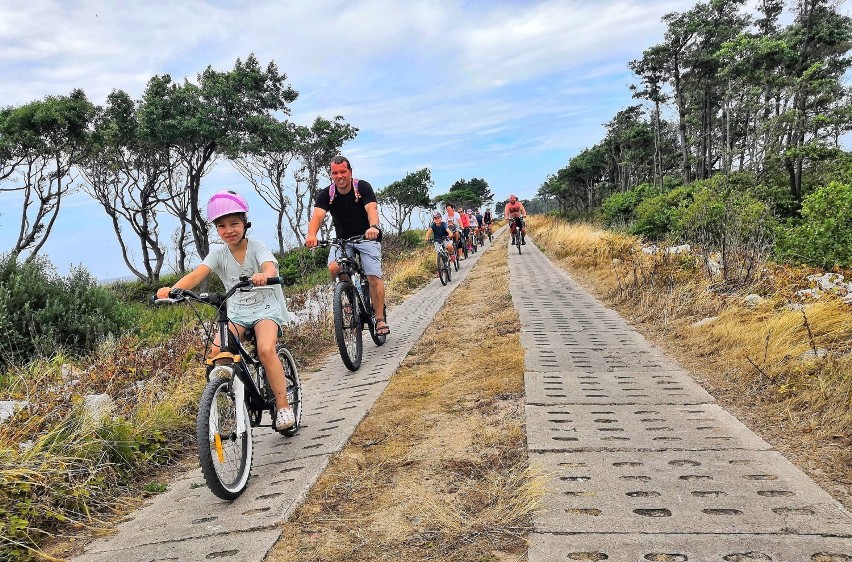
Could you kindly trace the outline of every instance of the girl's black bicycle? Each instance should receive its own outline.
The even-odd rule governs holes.
[[[338,255],[336,259],[339,269],[336,279],[333,300],[333,313],[336,342],[344,365],[352,372],[360,368],[363,350],[362,331],[366,325],[375,344],[380,347],[386,340],[386,334],[378,334],[376,324],[376,315],[371,302],[368,277],[363,271],[359,254],[356,249],[352,258],[347,255],[347,247],[366,240],[362,235],[344,239],[320,240],[317,245],[321,247],[334,246],[338,248]],[[386,306],[381,315],[386,319]]]
[[[235,292],[253,286],[249,278],[241,277],[239,282],[225,294],[196,293],[183,289],[172,289],[168,299],[156,299],[157,303],[198,302],[217,308],[216,328],[219,342],[224,342],[218,355],[207,360],[207,385],[200,400],[196,426],[196,436],[200,465],[207,485],[217,497],[231,501],[240,496],[245,489],[249,478],[253,456],[252,428],[260,426],[264,412],[269,412],[273,430],[276,411],[275,398],[268,384],[264,367],[252,349],[243,345],[228,328],[227,301]],[[284,370],[287,387],[287,396],[295,418],[295,425],[279,433],[288,436],[294,435],[299,430],[302,414],[302,390],[296,364],[289,350],[283,344],[278,344],[276,350]],[[280,284],[280,278],[268,278],[267,285]],[[253,341],[253,333],[248,329],[246,339],[249,344]]]

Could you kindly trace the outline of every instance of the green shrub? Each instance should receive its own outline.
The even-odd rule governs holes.
[[[614,193],[604,200],[602,206],[604,224],[609,227],[624,227],[633,223],[636,217],[636,210],[639,204],[654,193],[654,187],[649,184],[641,184],[627,192],[618,192]]]
[[[383,260],[393,255],[398,255],[403,252],[408,252],[421,246],[423,242],[425,234],[425,230],[408,230],[399,235],[384,233],[382,239],[382,250]]]
[[[824,268],[838,266],[846,268],[852,267],[852,185],[839,182],[833,182],[805,197],[802,203],[801,219],[779,229],[778,253],[781,258],[789,261],[805,263]]]
[[[159,287],[167,286],[171,286],[183,276],[179,274],[167,274],[161,276],[159,282],[152,284],[141,280],[123,281],[116,281],[106,286],[123,302],[128,303],[149,303]]]
[[[636,220],[630,230],[632,234],[639,235],[652,240],[662,240],[668,236],[677,222],[683,207],[691,203],[693,193],[697,187],[694,183],[687,186],[680,187],[668,192],[645,199],[639,203],[635,212]]]
[[[297,285],[306,283],[321,272],[324,276],[327,269],[327,260],[329,252],[328,248],[311,249],[300,247],[291,250],[282,255],[277,255],[280,276],[284,285]]]
[[[48,260],[39,258],[20,264],[14,254],[0,255],[0,328],[5,336],[0,342],[0,365],[12,362],[26,362],[36,357],[48,355],[58,348],[63,348],[74,354],[82,354],[93,349],[99,340],[109,333],[120,333],[128,329],[133,321],[131,309],[119,301],[113,293],[98,284],[95,278],[82,267],[72,269],[66,277],[59,277]]]

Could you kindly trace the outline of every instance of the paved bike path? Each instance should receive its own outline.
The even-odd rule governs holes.
[[[159,495],[117,527],[117,534],[91,543],[81,556],[71,559],[78,562],[113,561],[130,562],[224,560],[261,561],[281,535],[280,526],[300,504],[333,455],[341,450],[388,383],[390,378],[453,291],[464,279],[482,254],[482,249],[461,262],[461,270],[452,272],[452,280],[444,287],[437,278],[401,304],[389,310],[388,318],[392,330],[384,346],[376,347],[365,330],[362,366],[354,374],[344,367],[335,347],[323,367],[303,382],[303,425],[294,437],[286,438],[266,427],[253,429],[254,457],[248,488],[237,500],[230,502],[218,499],[207,489],[199,468],[183,474],[170,484],[167,492]]]
[[[543,511],[535,517],[535,532],[530,536],[529,562],[588,560],[625,561],[731,561],[852,562],[852,516],[814,482],[724,409],[682,369],[616,313],[602,305],[541,253],[529,235],[521,256],[509,245],[510,291],[521,320],[521,338],[525,351],[526,421],[530,461],[544,467],[549,476],[549,491]]]

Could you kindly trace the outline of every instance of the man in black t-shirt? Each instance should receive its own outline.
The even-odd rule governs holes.
[[[376,330],[379,335],[386,335],[390,331],[384,315],[385,290],[382,278],[381,263],[381,233],[376,196],[371,185],[365,181],[352,178],[351,164],[348,159],[342,156],[336,156],[331,160],[330,171],[332,183],[327,189],[320,190],[316,197],[314,210],[309,223],[305,245],[311,249],[317,245],[317,234],[327,213],[331,214],[337,238],[346,238],[363,235],[367,240],[353,246],[359,251],[363,269],[369,280],[370,294],[376,316]],[[336,262],[337,249],[333,247],[328,259],[329,272],[333,278],[337,276],[339,268]]]

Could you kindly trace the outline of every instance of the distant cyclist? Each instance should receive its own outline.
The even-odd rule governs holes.
[[[451,261],[454,261],[456,258],[453,251],[452,238],[452,234],[447,227],[447,223],[443,222],[441,213],[436,210],[433,214],[433,221],[426,230],[425,240],[428,241],[431,234],[436,252],[438,252],[442,244],[444,245]]]
[[[464,244],[466,244],[469,251],[472,251],[472,248],[469,242],[469,238],[470,230],[471,226],[468,213],[462,212],[460,214],[460,218],[462,230],[462,239]]]
[[[526,228],[523,220],[526,215],[525,209],[522,203],[518,199],[514,194],[509,196],[509,200],[506,204],[504,210],[504,217],[510,221],[512,235],[514,236],[516,232],[516,224],[520,224],[521,234],[521,241],[522,245],[525,244],[525,240]]]
[[[493,223],[493,218],[492,213],[490,208],[487,208],[482,216],[484,225],[489,226]]]
[[[446,213],[443,217],[443,220],[446,224],[452,235],[452,237],[456,244],[458,256],[459,258],[461,254],[460,232],[461,234],[461,219],[460,214],[456,212],[453,204],[449,203],[446,206]]]
[[[481,233],[483,225],[483,219],[479,209],[476,209],[475,212],[469,208],[468,212],[471,225],[475,230],[475,236],[477,236]]]

